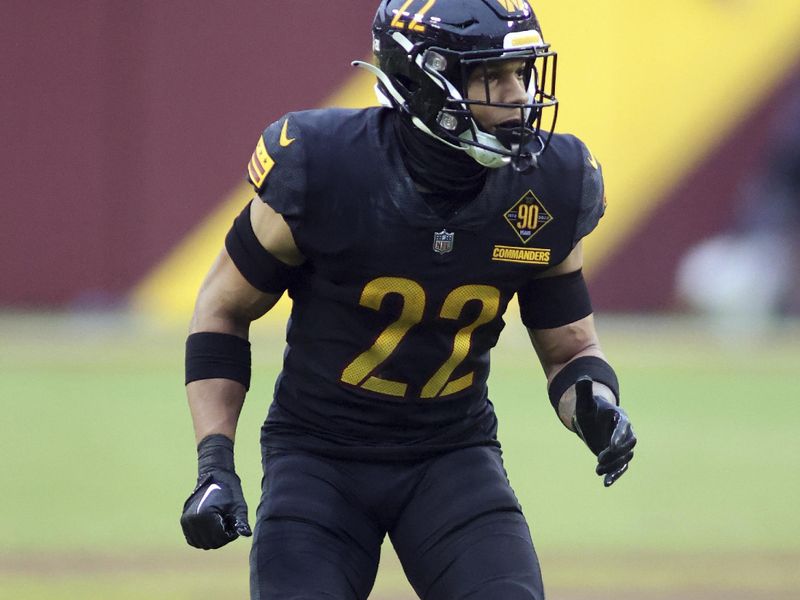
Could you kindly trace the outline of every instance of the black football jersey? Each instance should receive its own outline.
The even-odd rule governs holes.
[[[489,354],[504,326],[503,315],[509,302],[536,274],[563,261],[581,238],[595,227],[604,210],[601,168],[582,142],[570,135],[555,135],[536,169],[521,174],[509,166],[489,171],[483,191],[446,218],[437,215],[422,198],[405,168],[387,107],[358,110],[324,109],[289,114],[264,130],[247,172],[261,199],[285,218],[306,261],[288,291],[293,301],[283,368],[264,430],[267,445],[362,457],[404,458],[476,444],[497,444],[494,411],[488,397]]]

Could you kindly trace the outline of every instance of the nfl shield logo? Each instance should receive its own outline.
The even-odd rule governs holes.
[[[450,233],[443,229],[442,231],[434,233],[433,249],[436,253],[443,254],[448,253],[453,250],[454,237],[454,233]]]

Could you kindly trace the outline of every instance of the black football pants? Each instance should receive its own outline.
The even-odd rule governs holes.
[[[500,450],[492,447],[472,447],[417,462],[358,462],[283,451],[267,453],[261,503],[258,508],[251,555],[251,598],[255,600],[365,600],[374,584],[383,537],[388,533],[412,586],[422,600],[544,600],[539,566],[528,528],[503,468]]]

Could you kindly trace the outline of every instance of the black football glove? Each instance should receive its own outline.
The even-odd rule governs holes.
[[[247,506],[243,496],[240,480],[234,471],[233,452],[233,443],[227,436],[216,434],[204,438],[198,446],[198,483],[184,505],[180,521],[185,537],[189,545],[206,550],[219,548],[240,536],[252,536],[247,515]]]
[[[573,424],[576,432],[598,459],[596,473],[604,476],[604,485],[608,488],[628,470],[628,463],[633,459],[633,449],[637,441],[628,417],[624,410],[599,396],[593,394],[593,380],[588,377],[582,377],[575,383],[576,399],[576,406]]]

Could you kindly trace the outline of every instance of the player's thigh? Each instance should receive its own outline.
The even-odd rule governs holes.
[[[498,448],[480,447],[452,452],[431,462],[410,501],[390,533],[397,552],[412,585],[423,600],[495,600],[499,598],[506,600],[541,600],[544,596],[539,565],[528,527],[507,478]]]
[[[324,598],[365,599],[374,584],[383,533],[359,501],[357,478],[343,463],[305,454],[279,453],[267,456],[261,502],[258,509],[251,553],[251,598],[258,600],[300,600]]]

